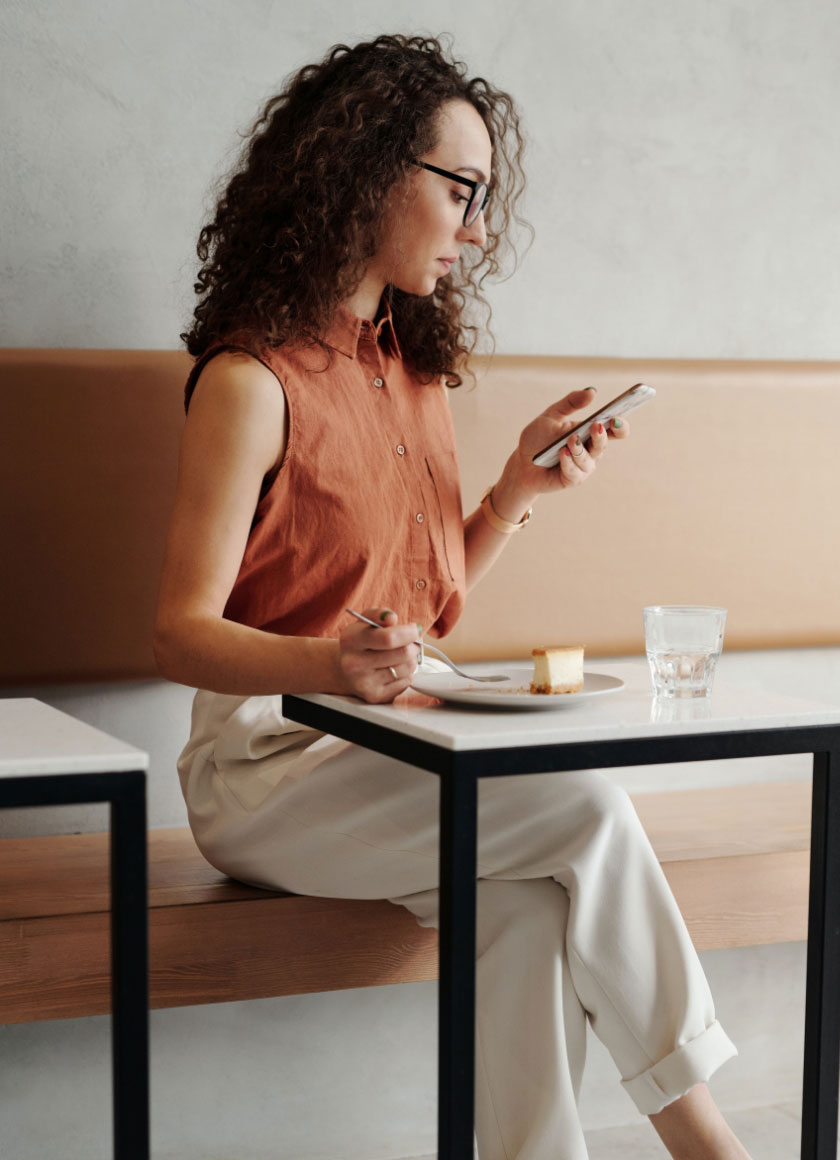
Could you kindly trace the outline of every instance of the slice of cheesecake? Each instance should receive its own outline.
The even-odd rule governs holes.
[[[547,648],[536,648],[531,651],[534,662],[534,674],[530,689],[531,694],[557,694],[578,692],[582,690],[584,681],[583,670],[584,646],[559,646]]]

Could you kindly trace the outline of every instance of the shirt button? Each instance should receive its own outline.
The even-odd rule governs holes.
[[[398,444],[396,448],[397,453],[401,456],[405,454],[406,448],[402,444]]]
[[[416,517],[416,521],[420,524],[424,522],[424,517],[423,513],[417,513]]]
[[[384,385],[384,379],[380,377],[376,377],[373,381],[373,385],[378,388],[382,388]]]
[[[421,579],[416,582],[416,587],[419,591],[425,589],[426,585],[426,580]]]

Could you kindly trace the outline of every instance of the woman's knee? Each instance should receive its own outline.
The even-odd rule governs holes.
[[[569,908],[569,899],[565,889],[552,878],[529,879],[482,879],[477,882],[476,933],[477,953],[479,957],[492,945],[500,939],[511,938],[522,948],[526,947],[533,951],[546,940],[555,953],[564,940]]]
[[[564,931],[568,916],[569,902],[567,892],[551,878],[532,879],[479,879],[476,884],[476,933],[478,954],[507,931],[517,928],[517,934],[527,929]],[[393,903],[404,906],[415,916],[419,925],[439,929],[439,890],[435,888],[389,900]]]
[[[625,789],[599,770],[572,771],[567,774],[574,792],[576,808],[580,819],[588,829],[617,828],[637,829],[640,825],[636,810],[628,793]]]

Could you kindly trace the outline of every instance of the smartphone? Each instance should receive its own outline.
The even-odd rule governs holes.
[[[588,438],[594,425],[600,422],[606,426],[611,419],[627,414],[642,404],[655,397],[656,391],[642,382],[633,386],[615,398],[575,427],[560,439],[552,443],[531,458],[536,466],[553,467],[560,461],[560,452],[574,436],[579,436],[584,443]]]

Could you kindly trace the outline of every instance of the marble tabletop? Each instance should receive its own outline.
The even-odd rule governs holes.
[[[131,771],[148,769],[148,754],[33,698],[0,698],[0,777]]]
[[[822,701],[769,689],[745,676],[736,664],[728,665],[726,654],[720,659],[711,697],[691,700],[664,700],[653,697],[649,667],[644,657],[615,661],[587,661],[586,670],[618,677],[626,683],[617,693],[558,706],[557,710],[541,711],[492,710],[444,704],[409,690],[390,705],[369,705],[355,698],[326,694],[308,694],[300,699],[337,710],[359,720],[396,729],[404,735],[455,751],[666,736],[840,724],[840,702]],[[498,661],[465,666],[474,673],[500,671]]]

